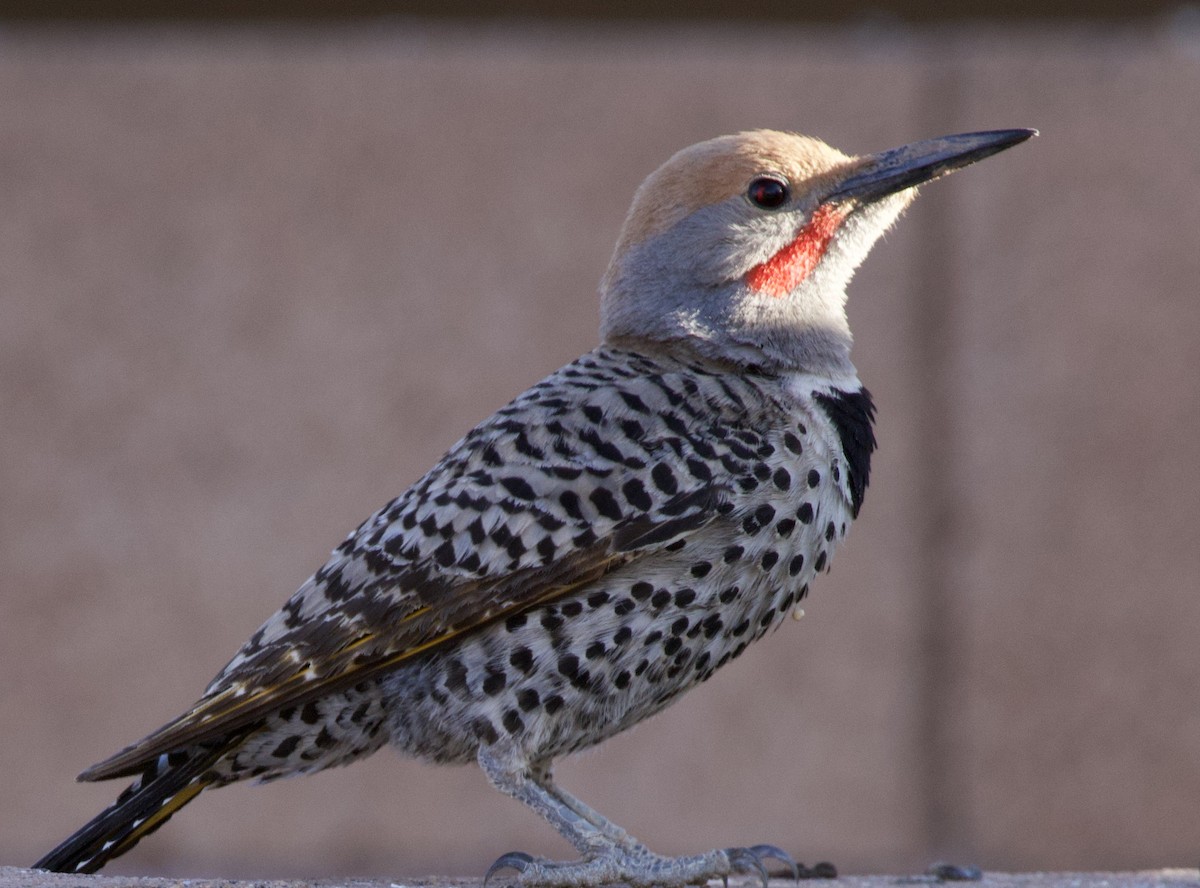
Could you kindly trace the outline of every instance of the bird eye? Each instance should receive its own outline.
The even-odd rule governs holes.
[[[755,179],[750,183],[747,193],[748,199],[757,206],[766,209],[777,209],[785,204],[790,198],[790,191],[787,184],[779,179],[774,177],[763,176]]]

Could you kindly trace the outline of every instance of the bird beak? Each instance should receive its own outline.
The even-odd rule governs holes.
[[[823,202],[845,202],[868,203],[899,191],[927,182],[1018,144],[1038,134],[1035,129],[1012,129],[953,135],[917,142],[862,158],[851,174],[836,186]]]

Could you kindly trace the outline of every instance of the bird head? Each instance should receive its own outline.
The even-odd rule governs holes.
[[[853,371],[848,358],[851,338],[845,311],[846,285],[870,249],[916,195],[916,186],[1016,144],[1036,134],[1034,130],[1009,130],[946,136],[863,157],[849,156],[814,138],[791,133],[761,130],[714,138],[680,151],[646,179],[636,193],[601,287],[602,336],[606,343],[638,349],[667,349],[676,353],[777,372],[799,370],[836,375]]]

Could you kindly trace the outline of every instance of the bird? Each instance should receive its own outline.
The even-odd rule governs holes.
[[[322,566],[248,640],[184,714],[78,776],[84,781],[133,778],[113,804],[33,865],[51,871],[89,873],[133,847],[204,790],[244,780],[267,781],[350,763],[388,744],[429,763],[477,763],[493,786],[538,814],[580,853],[577,860],[556,861],[514,851],[499,856],[484,881],[507,869],[522,886],[682,885],[764,870],[768,859],[797,864],[776,845],[724,848],[678,857],[660,856],[554,782],[553,761],[599,743],[664,709],[772,630],[804,599],[863,505],[875,442],[873,401],[851,361],[846,286],[874,244],[913,200],[917,186],[1025,141],[1035,129],[959,133],[858,157],[796,132],[754,130],[713,138],[677,152],[639,186],[600,284],[600,345],[537,383],[469,431],[425,475],[351,531]]]

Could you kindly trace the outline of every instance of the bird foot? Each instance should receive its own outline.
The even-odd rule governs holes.
[[[756,874],[766,888],[769,877],[764,861],[773,860],[781,862],[790,870],[794,879],[799,880],[800,868],[792,857],[780,848],[770,845],[760,845],[713,850],[705,854],[672,858],[656,855],[639,845],[613,847],[596,856],[579,861],[559,862],[534,857],[523,852],[509,852],[496,860],[484,876],[485,888],[496,873],[508,869],[518,872],[516,883],[525,888],[560,886],[564,888],[594,888],[601,885],[619,883],[640,888],[695,885],[719,878],[727,885],[729,876],[744,873]]]

